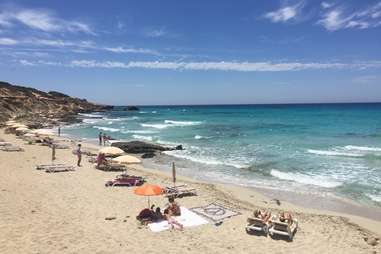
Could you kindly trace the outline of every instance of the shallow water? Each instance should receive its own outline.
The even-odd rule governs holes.
[[[132,112],[117,110],[105,113],[83,114],[84,122],[63,128],[63,132],[71,135],[89,139],[95,141],[100,130],[115,138],[126,140],[140,140],[171,145],[182,144],[186,150],[166,152],[167,156],[150,161],[169,169],[169,162],[175,160],[182,174],[198,179],[218,181],[253,187],[276,189],[285,189],[298,192],[340,196],[370,205],[381,205],[381,104],[330,104],[316,105],[260,105],[212,106],[180,106],[142,107],[140,112]]]

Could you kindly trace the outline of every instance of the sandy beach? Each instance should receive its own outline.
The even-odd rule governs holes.
[[[21,152],[8,152],[0,151],[0,166],[1,170],[0,187],[0,253],[154,253],[314,253],[381,253],[381,244],[372,246],[367,239],[379,239],[381,232],[381,221],[367,219],[362,217],[296,206],[283,201],[278,205],[275,201],[252,190],[233,186],[196,182],[190,179],[178,176],[178,184],[186,183],[191,187],[197,189],[198,195],[177,200],[181,205],[188,208],[206,205],[216,201],[229,207],[242,214],[225,220],[218,226],[211,223],[194,227],[186,228],[182,231],[171,230],[155,233],[139,223],[135,218],[139,211],[147,206],[147,198],[133,194],[133,188],[116,187],[106,188],[103,183],[114,178],[119,173],[96,170],[93,165],[83,158],[83,166],[71,172],[49,174],[35,169],[36,165],[50,163],[51,151],[47,146],[29,145],[12,135],[5,134],[1,129],[0,138],[13,144],[21,146],[25,151]],[[256,208],[269,209],[275,214],[283,210],[291,212],[298,220],[300,226],[292,242],[281,239],[277,240],[268,237],[247,234],[245,230],[246,220]],[[171,186],[171,176],[157,170],[144,168],[140,166],[129,166],[128,173],[145,177],[147,182],[164,186]],[[72,152],[77,143],[61,137],[61,143],[69,145],[73,149],[57,150],[57,162],[75,166],[76,159]],[[163,208],[167,201],[163,196],[151,197],[151,202]],[[85,149],[97,150],[97,146],[82,143]],[[116,217],[112,220],[106,220],[107,217]]]

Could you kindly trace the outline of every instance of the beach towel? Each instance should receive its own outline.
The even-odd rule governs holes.
[[[181,211],[181,216],[175,216],[173,217],[176,221],[180,223],[185,227],[190,227],[202,225],[208,223],[208,221],[196,214],[184,207],[180,207]],[[171,228],[167,221],[160,221],[162,222],[152,223],[148,224],[148,226],[152,232],[160,232]]]
[[[215,203],[211,203],[211,204],[204,206],[191,208],[192,211],[213,221],[214,222],[219,222],[227,218],[234,217],[232,216],[240,215],[240,213],[232,210],[229,208],[223,206],[223,205]]]

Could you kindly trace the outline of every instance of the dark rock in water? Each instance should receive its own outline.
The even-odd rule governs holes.
[[[175,150],[184,150],[182,145],[179,145],[175,147]]]
[[[135,106],[129,106],[125,109],[128,111],[139,111],[139,108]]]
[[[166,151],[175,150],[172,148],[166,147],[154,144],[152,144],[140,141],[133,141],[129,142],[116,142],[112,143],[112,146],[117,147],[121,149],[127,153],[153,153],[157,151]]]
[[[152,152],[150,153],[146,153],[141,156],[141,158],[145,159],[150,158],[152,158],[156,156],[156,154]]]

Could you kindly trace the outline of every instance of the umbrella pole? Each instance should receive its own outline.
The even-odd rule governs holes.
[[[148,195],[148,208],[150,208],[150,197]]]

